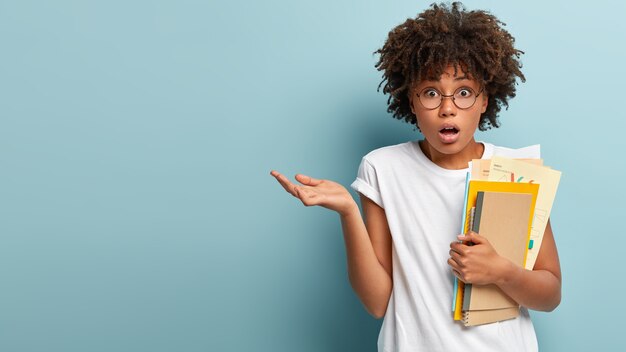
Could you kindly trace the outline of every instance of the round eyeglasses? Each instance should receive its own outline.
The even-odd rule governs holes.
[[[463,87],[459,88],[451,95],[444,95],[436,89],[431,87],[423,89],[419,94],[416,94],[421,105],[426,109],[430,110],[438,108],[441,104],[444,98],[451,98],[455,106],[460,109],[470,109],[475,103],[478,96],[482,93],[483,89],[482,89],[477,93],[472,89],[468,87]]]

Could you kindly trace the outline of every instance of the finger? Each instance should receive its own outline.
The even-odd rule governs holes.
[[[297,197],[297,192],[296,194],[295,188],[296,186],[292,183],[283,175],[276,171],[272,171],[272,173],[271,173],[283,187],[286,191],[296,197]]]
[[[485,238],[472,231],[468,231],[465,235],[460,235],[457,237],[460,241],[467,242],[471,242],[475,244],[480,244],[485,242]]]
[[[456,267],[464,267],[463,263],[462,262],[462,257],[459,253],[455,252],[452,250],[450,250],[450,259],[451,259],[456,263]]]
[[[459,243],[466,245],[473,240],[472,239],[470,236],[464,235],[459,235],[455,237],[459,239]]]
[[[467,246],[461,243],[457,242],[452,242],[450,245],[451,250],[462,254],[464,247],[468,247]]]
[[[448,258],[447,260],[447,264],[452,268],[454,268],[452,269],[458,268],[458,263],[455,262],[452,258]]]
[[[468,282],[463,274],[461,269],[454,266],[454,264],[450,264],[449,262],[451,269],[451,270],[454,276],[458,279],[464,283],[468,283]]]
[[[469,232],[465,234],[461,234],[457,236],[458,241],[461,243],[466,243],[471,241],[471,239],[470,232]]]
[[[487,242],[486,238],[482,236],[475,232],[471,231],[472,232],[469,232],[470,241],[474,243],[475,244],[482,244],[486,242]]]
[[[452,269],[452,272],[454,276],[458,279],[463,282],[465,282],[462,276],[459,271],[458,271],[454,269]]]
[[[453,271],[454,272],[458,274],[460,277],[460,269],[458,265],[455,261],[450,258],[447,261],[447,263]]]
[[[300,174],[296,174],[295,176],[296,180],[305,185],[311,186],[315,186],[319,185],[322,181],[323,180],[313,178],[309,176]]]

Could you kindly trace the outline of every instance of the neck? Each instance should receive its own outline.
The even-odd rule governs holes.
[[[481,143],[477,143],[473,138],[464,149],[454,154],[445,154],[438,151],[429,144],[427,140],[421,140],[419,143],[421,149],[426,156],[435,164],[445,169],[456,170],[468,168],[468,163],[473,159],[479,159],[482,157],[484,150],[484,145]]]

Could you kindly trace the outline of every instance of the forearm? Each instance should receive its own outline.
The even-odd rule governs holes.
[[[346,248],[348,272],[350,282],[357,295],[360,299],[370,314],[378,318],[384,316],[388,302],[392,289],[392,279],[378,259],[375,252],[368,234],[367,229],[362,218],[356,202],[350,211],[340,215]]]
[[[521,305],[534,310],[543,311],[552,311],[559,305],[561,298],[561,282],[553,273],[547,270],[527,270],[505,260],[501,277],[496,283],[499,288],[517,302]]]

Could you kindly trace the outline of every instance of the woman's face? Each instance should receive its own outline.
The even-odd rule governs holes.
[[[448,66],[438,81],[427,80],[418,82],[412,89],[410,99],[411,109],[417,120],[417,124],[426,140],[437,152],[447,155],[456,154],[465,150],[474,140],[474,134],[480,121],[480,115],[486,111],[488,99],[485,93],[481,91],[481,87],[478,81],[469,78],[464,71],[457,67],[457,72],[455,76],[454,66]]]

